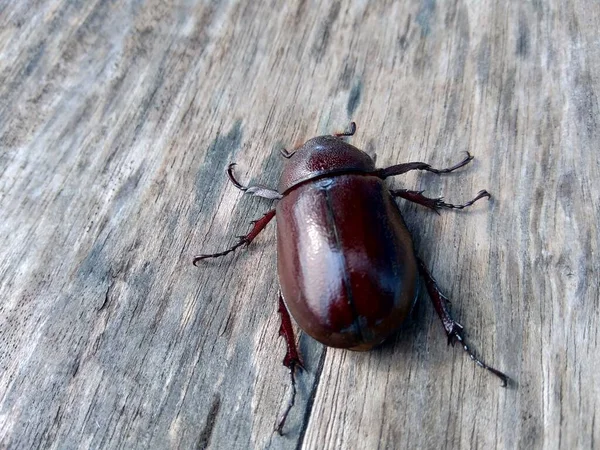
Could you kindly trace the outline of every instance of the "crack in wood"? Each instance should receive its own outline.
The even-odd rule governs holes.
[[[217,416],[219,412],[221,403],[221,399],[219,394],[215,394],[207,417],[205,425],[200,435],[196,448],[199,450],[203,450],[208,448],[213,432],[216,422]]]
[[[320,382],[325,360],[327,353],[327,347],[323,346],[323,350],[320,357],[317,369],[315,373],[315,377],[309,398],[306,407],[301,430],[300,431],[296,448],[296,450],[300,450],[302,448],[305,437],[307,431],[313,408],[316,395]]]

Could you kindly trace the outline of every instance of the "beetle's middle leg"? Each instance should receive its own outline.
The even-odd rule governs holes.
[[[302,362],[296,345],[292,323],[289,313],[284,303],[281,292],[279,292],[279,298],[278,311],[281,317],[281,322],[279,334],[285,338],[287,349],[283,362],[284,365],[289,369],[290,373],[292,389],[292,395],[284,413],[277,426],[276,431],[282,436],[282,430],[288,415],[295,402],[296,390],[295,372],[296,368],[303,368]]]
[[[449,309],[449,300],[440,291],[435,280],[428,270],[423,261],[417,258],[418,267],[421,275],[424,278],[427,290],[434,307],[441,320],[448,337],[448,342],[454,344],[455,340],[459,342],[464,350],[475,363],[481,367],[491,372],[502,380],[502,386],[505,387],[509,378],[503,373],[496,369],[489,366],[476,357],[465,342],[463,334],[463,327],[451,317]]]
[[[475,158],[468,152],[465,159],[451,167],[443,169],[435,169],[429,164],[422,162],[413,162],[398,164],[385,168],[376,170],[373,174],[383,179],[384,179],[390,176],[400,175],[413,170],[422,170],[431,172],[439,175],[442,174],[450,173],[466,165]]]
[[[391,195],[394,197],[399,197],[426,207],[438,212],[439,209],[444,208],[461,210],[473,204],[477,201],[485,197],[490,198],[491,196],[487,191],[483,190],[479,192],[475,198],[463,204],[455,205],[444,202],[442,197],[438,198],[429,198],[422,195],[423,191],[415,191],[403,189],[399,189],[397,190],[390,190]]]
[[[195,256],[192,261],[195,266],[198,262],[205,259],[223,256],[234,251],[242,245],[249,245],[275,216],[277,210],[273,209],[266,213],[263,217],[253,222],[253,227],[247,235],[239,237],[239,241],[235,245],[224,251],[212,254],[206,254]]]

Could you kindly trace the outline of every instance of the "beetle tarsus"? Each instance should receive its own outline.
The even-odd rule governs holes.
[[[480,367],[489,371],[501,379],[502,383],[501,387],[506,387],[508,383],[508,376],[498,370],[494,368],[489,366],[475,356],[473,352],[470,350],[469,346],[465,343],[464,338],[460,332],[454,334],[453,338],[460,343],[464,350],[475,363]]]
[[[494,368],[489,366],[475,356],[466,343],[463,334],[464,329],[458,322],[454,321],[450,314],[449,307],[449,301],[440,291],[435,280],[428,270],[423,261],[417,258],[420,275],[424,278],[428,293],[436,311],[441,320],[448,337],[448,344],[454,344],[456,340],[460,343],[463,349],[478,366],[491,372],[502,380],[502,387],[506,387],[509,378],[505,374]]]
[[[297,391],[296,385],[295,374],[293,366],[289,371],[291,379],[292,390],[292,394],[284,412],[281,417],[276,428],[277,433],[281,436],[284,436],[283,429],[285,423],[290,412],[295,403],[295,399]]]
[[[450,173],[458,169],[463,167],[472,161],[474,158],[467,150],[466,154],[468,155],[462,161],[453,166],[449,168],[441,169],[435,169],[430,167],[426,169],[423,169],[433,173],[440,174],[445,174]]]
[[[340,133],[334,133],[333,135],[337,137],[340,137],[353,136],[356,132],[357,127],[355,122],[353,121],[349,124],[349,129],[344,131]]]
[[[241,246],[250,243],[245,240],[246,239],[242,239],[235,244],[235,245],[228,249],[224,251],[212,254],[204,254],[195,256],[192,261],[193,265],[197,266],[197,263],[205,259],[221,257],[226,255],[234,251]]]
[[[283,429],[288,415],[295,403],[296,391],[296,387],[295,372],[296,368],[304,369],[296,344],[290,315],[284,303],[281,291],[279,297],[278,310],[281,320],[279,335],[284,337],[287,349],[286,354],[283,360],[283,364],[289,369],[290,373],[292,389],[292,394],[287,406],[275,430],[283,436]]]
[[[465,159],[451,167],[443,169],[435,169],[429,164],[422,162],[412,162],[394,165],[386,168],[376,170],[373,174],[383,179],[384,179],[390,176],[400,175],[413,170],[422,170],[434,173],[440,175],[450,173],[458,169],[463,167],[475,158],[467,151],[467,155]]]
[[[438,198],[430,198],[423,195],[423,191],[415,191],[403,189],[390,190],[390,192],[393,197],[399,197],[409,201],[426,207],[436,212],[443,208],[461,210],[472,205],[479,200],[486,197],[491,199],[491,194],[484,190],[480,191],[475,198],[463,204],[459,204],[457,205],[444,202],[442,197]]]
[[[243,245],[249,245],[275,216],[277,210],[273,209],[264,214],[264,216],[257,220],[252,222],[253,227],[247,235],[238,237],[239,241],[227,250],[217,253],[200,255],[193,257],[192,263],[196,266],[199,261],[210,258],[214,258],[224,256],[234,251]]]

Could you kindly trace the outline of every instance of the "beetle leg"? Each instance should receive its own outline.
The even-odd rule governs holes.
[[[230,248],[224,251],[212,254],[207,254],[195,256],[192,261],[195,266],[198,262],[205,259],[218,257],[226,255],[232,252],[243,245],[249,245],[275,216],[277,210],[273,209],[266,213],[263,217],[253,222],[253,227],[247,235],[240,237],[238,242]]]
[[[284,366],[288,368],[290,373],[292,389],[292,395],[284,413],[277,426],[276,431],[281,435],[283,435],[282,430],[288,415],[295,402],[296,392],[295,370],[298,368],[303,369],[302,363],[295,341],[294,333],[289,313],[284,303],[281,292],[279,292],[279,300],[278,311],[281,317],[281,322],[279,334],[285,338],[287,349],[283,362]]]
[[[473,204],[480,199],[485,197],[489,198],[492,196],[485,190],[480,191],[474,199],[464,204],[457,205],[445,203],[442,197],[438,198],[429,198],[422,195],[423,191],[415,191],[403,189],[399,189],[397,190],[390,190],[391,195],[394,197],[400,197],[431,209],[437,212],[440,208],[457,209],[461,210]]]
[[[227,173],[229,178],[232,183],[237,188],[241,190],[246,193],[251,194],[255,196],[270,199],[280,199],[283,197],[279,192],[275,190],[262,185],[249,186],[245,186],[238,182],[233,173],[233,168],[237,163],[232,163],[228,166]]]
[[[460,324],[453,320],[450,314],[449,307],[449,301],[440,291],[435,280],[428,270],[423,261],[417,258],[420,275],[424,278],[427,290],[436,311],[441,320],[448,337],[448,344],[458,341],[469,356],[477,365],[499,377],[502,381],[502,386],[506,387],[509,378],[503,373],[496,369],[489,366],[475,356],[466,343],[464,339],[463,328]]]
[[[296,346],[293,328],[291,318],[283,300],[282,294],[279,293],[278,311],[281,317],[281,323],[279,333],[279,335],[284,337],[286,342],[287,348],[286,354],[283,361],[284,366],[292,369],[296,367],[304,368],[298,351]]]
[[[350,123],[349,130],[346,130],[340,133],[334,133],[333,135],[337,137],[353,136],[355,134],[357,127],[355,122],[353,121]]]
[[[443,169],[438,169],[432,168],[429,164],[422,162],[412,162],[394,165],[386,168],[375,170],[374,175],[383,179],[391,176],[400,175],[413,170],[422,170],[431,172],[439,175],[452,172],[468,164],[468,163],[475,158],[467,151],[467,156],[462,161],[451,167]]]

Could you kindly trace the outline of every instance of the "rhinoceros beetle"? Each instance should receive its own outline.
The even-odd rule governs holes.
[[[218,253],[200,255],[193,258],[194,266],[204,259],[224,256],[242,246],[249,245],[273,218],[277,215],[277,260],[280,288],[278,309],[281,316],[280,334],[285,338],[287,350],[283,363],[290,370],[292,389],[291,399],[276,429],[280,434],[296,396],[295,371],[302,363],[296,346],[290,314],[302,330],[326,346],[361,351],[366,351],[380,344],[397,331],[409,314],[417,298],[417,281],[420,274],[450,343],[458,342],[476,364],[499,377],[505,387],[509,377],[478,359],[465,343],[462,326],[451,317],[448,299],[443,295],[423,261],[416,256],[410,234],[394,199],[399,197],[437,211],[441,209],[462,209],[491,194],[482,189],[470,202],[459,205],[446,203],[440,198],[427,198],[422,192],[403,189],[389,189],[384,182],[386,178],[416,170],[447,174],[467,165],[473,158],[470,154],[455,166],[438,170],[423,162],[411,162],[378,169],[369,155],[344,141],[343,137],[355,134],[356,126],[352,121],[349,131],[312,138],[292,152],[280,151],[286,160],[277,190],[260,185],[245,186],[236,180],[233,171],[235,163],[229,165],[227,173],[232,183],[245,193],[277,201],[277,205],[254,223],[251,230],[229,249]]]

